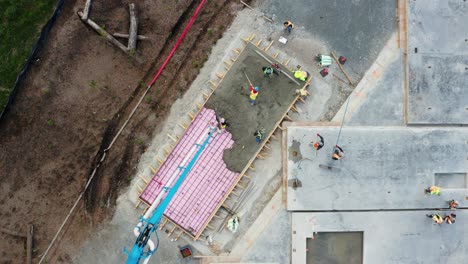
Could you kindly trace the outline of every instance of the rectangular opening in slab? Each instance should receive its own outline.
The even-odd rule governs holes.
[[[328,264],[332,263],[337,264],[363,264],[363,232],[318,232],[314,238],[307,238],[307,251],[306,264]]]
[[[453,189],[466,189],[467,187],[467,173],[436,173],[435,176],[435,185],[442,187],[440,188]]]

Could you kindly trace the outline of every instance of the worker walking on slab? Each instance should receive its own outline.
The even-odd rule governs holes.
[[[320,150],[324,145],[324,139],[319,133],[315,134],[317,135],[318,138],[319,136],[319,141],[315,142],[312,143],[314,148],[316,149],[316,151]]]
[[[426,216],[430,218],[437,224],[439,224],[439,225],[443,223],[443,219],[440,214],[436,213],[438,214],[427,214]]]
[[[285,31],[289,32],[287,33],[291,33],[291,32],[295,27],[295,26],[292,22],[288,20],[289,21],[285,21],[283,24],[285,28]]]
[[[435,195],[440,195],[440,187],[433,185],[435,186],[431,186],[426,189],[425,188],[425,192],[426,194]]]
[[[339,160],[343,158],[344,154],[344,152],[342,148],[337,145],[336,145],[333,152],[332,157],[333,160]]]
[[[451,214],[445,215],[443,219],[447,224],[451,224],[455,223],[456,214],[452,213]]]
[[[294,76],[297,80],[298,79],[302,81],[306,81],[309,78],[310,74],[309,72],[300,70],[296,70],[295,72],[294,70]]]

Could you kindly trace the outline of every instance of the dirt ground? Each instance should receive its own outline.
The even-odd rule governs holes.
[[[100,36],[80,22],[76,14],[84,5],[84,1],[67,1],[36,64],[32,68],[0,126],[0,258],[0,263],[23,263],[25,258],[25,239],[8,235],[1,230],[11,230],[25,235],[27,223],[35,225],[34,262],[37,262],[81,191],[93,167],[141,95],[146,85],[166,57],[200,1],[142,1],[137,3],[140,19],[139,33],[148,36],[151,40],[138,42],[138,50],[144,59],[143,64],[138,64],[114,47],[106,43]],[[79,244],[112,213],[119,190],[130,182],[139,158],[152,136],[150,132],[163,120],[172,102],[186,90],[209,55],[212,44],[216,42],[241,6],[238,1],[208,1],[184,41],[160,78],[119,139],[114,145],[86,195],[85,203],[81,204],[51,253],[48,263],[71,263],[71,256]],[[91,18],[111,32],[128,32],[128,1],[105,0],[93,2]]]
[[[228,131],[232,133],[235,142],[233,148],[225,151],[223,158],[228,168],[233,171],[240,172],[244,169],[248,162],[255,154],[259,148],[259,144],[256,143],[254,134],[256,130],[262,130],[266,136],[270,134],[272,130],[276,129],[276,124],[288,110],[295,97],[295,90],[303,87],[296,84],[283,74],[275,75],[272,78],[264,77],[262,67],[270,65],[267,61],[255,52],[257,48],[251,44],[249,44],[228,72],[220,85],[215,91],[206,104],[207,108],[214,109],[218,115],[225,118],[230,125]],[[250,98],[249,83],[245,75],[246,74],[254,86],[259,86],[259,94],[254,107],[250,103]],[[287,71],[291,76],[291,72]],[[273,59],[267,55],[271,60]]]

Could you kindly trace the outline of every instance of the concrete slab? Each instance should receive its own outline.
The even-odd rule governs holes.
[[[302,37],[299,29],[310,33],[314,39],[323,43],[322,52],[333,50],[339,55],[344,55],[348,57],[346,67],[354,79],[360,79],[374,61],[392,33],[396,31],[396,1],[381,1],[377,4],[371,0],[350,1],[346,0],[323,1],[317,0],[286,1],[282,0],[267,0],[262,3],[260,8],[268,15],[272,17],[277,24],[290,19],[298,29],[286,37],[292,42]],[[305,49],[311,49],[308,45]]]
[[[464,86],[468,76],[468,38],[466,34],[465,26],[468,22],[468,3],[464,1],[414,1],[408,0],[408,28],[409,66],[408,109],[408,123],[413,124],[468,124],[468,90]]]
[[[370,212],[300,213],[292,213],[292,263],[299,264],[312,263],[306,261],[308,248],[306,242],[308,238],[316,237],[320,238],[322,232],[363,232],[363,264],[372,264],[376,263],[385,264],[418,263],[447,263],[454,264],[465,263],[468,258],[468,220],[468,210],[457,211],[457,221],[451,225],[445,224],[437,225],[425,215],[439,212],[442,216],[451,212],[431,211]],[[336,257],[349,254],[348,250],[350,245],[340,248],[334,245],[337,250],[332,253]],[[316,253],[325,258],[327,257],[327,249]],[[326,262],[330,263],[350,263],[348,262]]]
[[[287,127],[287,162],[287,179],[298,178],[302,183],[302,187],[295,190],[291,187],[287,187],[287,208],[292,211],[345,210],[413,209],[418,208],[443,208],[447,206],[446,200],[455,199],[463,202],[468,194],[466,187],[443,189],[440,197],[425,196],[424,189],[435,183],[435,173],[468,173],[467,149],[468,135],[465,128],[421,128],[399,127],[344,127],[338,144],[345,150],[345,157],[338,162],[331,159],[332,149],[336,142],[340,127],[296,126]],[[316,133],[320,133],[325,139],[325,146],[317,153],[309,143],[317,140]],[[333,167],[330,169],[319,168],[320,164]]]

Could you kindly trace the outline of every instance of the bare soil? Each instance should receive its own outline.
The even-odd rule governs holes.
[[[223,158],[228,168],[233,171],[240,172],[245,168],[248,162],[255,154],[261,146],[256,142],[254,134],[258,129],[264,132],[264,138],[276,129],[276,125],[283,117],[296,97],[295,90],[303,87],[296,84],[283,74],[275,75],[271,78],[264,76],[262,67],[269,66],[268,62],[255,52],[257,48],[250,43],[239,57],[228,72],[220,85],[215,91],[206,104],[207,108],[214,109],[219,116],[225,118],[230,125],[228,131],[232,133],[235,143],[233,147],[225,151]],[[252,107],[249,97],[250,93],[249,88],[249,81],[245,75],[247,75],[253,85],[259,87],[259,93],[257,97],[256,104]],[[283,67],[288,74],[292,76],[290,71]],[[271,60],[272,58],[262,52],[265,55]]]
[[[23,263],[25,258],[25,239],[5,234],[1,230],[6,229],[25,234],[28,222],[35,224],[34,262],[37,262],[81,191],[95,164],[140,97],[146,85],[168,54],[198,5],[199,1],[178,1],[156,0],[137,3],[140,19],[139,33],[150,37],[150,41],[139,41],[138,50],[144,59],[142,65],[135,62],[82,23],[75,13],[84,6],[84,1],[67,1],[40,56],[39,62],[32,68],[0,126],[0,258],[0,263]],[[139,157],[163,120],[173,101],[182,95],[196,76],[210,52],[211,46],[219,39],[241,5],[237,1],[207,1],[203,10],[165,71],[107,156],[86,196],[50,255],[48,263],[70,263],[74,251],[88,235],[110,216],[120,189],[128,184],[135,173],[135,169]],[[128,1],[105,0],[93,2],[91,18],[111,32],[127,33],[128,29]]]

